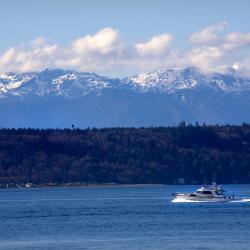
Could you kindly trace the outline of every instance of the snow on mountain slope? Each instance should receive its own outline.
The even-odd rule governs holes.
[[[112,79],[92,73],[57,69],[38,72],[16,73],[12,72],[0,75],[0,127],[68,127],[72,124],[84,128],[93,126],[97,127],[120,126],[161,126],[177,124],[182,120],[193,123],[197,121],[201,123],[205,122],[209,124],[221,124],[225,123],[234,124],[245,122],[250,122],[250,79],[242,77],[232,70],[222,73],[205,74],[194,68],[187,68],[183,69],[170,69],[140,74],[136,76],[119,79]]]
[[[110,87],[109,84],[110,80],[106,77],[99,76],[95,73],[83,72],[79,72],[68,70],[59,70],[61,69],[50,70],[46,69],[46,70],[40,72],[24,73],[13,73],[13,72],[0,75],[0,99],[6,99],[16,97],[24,98],[29,95],[34,96],[58,96],[65,97],[70,99],[80,97],[85,95],[92,91],[97,91],[101,89]]]
[[[209,74],[205,74],[194,68],[185,68],[183,69],[170,69],[139,74],[135,76],[121,79],[110,79],[104,76],[100,76],[94,73],[84,72],[78,72],[71,70],[63,70],[59,69],[49,70],[47,69],[40,72],[16,73],[11,72],[0,75],[0,99],[4,100],[9,99],[18,98],[25,99],[26,96],[36,97],[51,96],[63,97],[69,99],[78,98],[84,96],[93,91],[100,94],[102,90],[107,88],[116,89],[120,89],[144,93],[148,92],[165,93],[174,93],[183,90],[189,90],[203,88],[208,88],[216,90],[220,90],[225,92],[240,91],[250,91],[250,79],[244,78],[237,75],[234,71],[230,70],[223,74],[219,73]]]
[[[162,92],[174,92],[182,89],[193,88],[200,84],[207,84],[207,76],[203,75],[196,69],[186,68],[188,69],[170,69],[162,71],[156,71],[148,73],[142,73],[136,76],[129,78],[125,79],[126,82],[134,85],[135,88],[144,92],[150,91],[150,90]]]
[[[250,79],[244,78],[239,76],[233,71],[229,71],[224,74],[219,73],[209,74],[205,74],[194,68],[186,68],[184,69],[170,69],[139,74],[135,76],[121,79],[112,79],[92,73],[84,72],[78,72],[71,70],[62,70],[58,69],[52,70],[47,69],[41,72],[19,73],[13,73],[13,72],[0,75],[0,98],[6,98],[9,96],[23,96],[30,94],[40,96],[52,94],[58,96],[63,96],[69,98],[73,98],[83,96],[87,94],[91,91],[97,91],[106,88],[130,89],[135,91],[144,92],[150,91],[164,93],[172,93],[180,90],[191,89],[202,87],[207,87],[227,92],[236,91],[250,91]]]
[[[200,88],[201,87],[208,87],[217,90],[221,90],[226,92],[237,91],[250,91],[250,79],[244,78],[237,75],[235,71],[229,70],[223,74],[221,73],[205,74],[201,72],[195,68],[186,68],[184,69],[170,69],[162,71],[157,71],[149,73],[142,73],[135,76],[129,78],[125,78],[123,81],[132,85],[136,89],[143,92],[152,91],[159,92],[172,93],[180,90]]]
[[[3,93],[10,92],[13,90],[17,89],[30,80],[31,80],[34,75],[34,73],[17,73],[9,72],[11,73],[7,73],[0,75],[0,93],[3,92]]]

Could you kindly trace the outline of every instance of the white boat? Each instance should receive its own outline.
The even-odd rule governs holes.
[[[211,183],[213,184],[209,186],[205,185],[199,188],[193,193],[175,193],[173,194],[175,198],[171,201],[174,202],[225,202],[234,200],[234,196],[226,196],[225,197],[223,188],[221,186],[217,186],[215,183]]]

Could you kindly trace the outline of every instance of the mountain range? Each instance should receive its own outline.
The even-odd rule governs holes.
[[[23,73],[9,72],[0,75],[0,127],[16,127],[61,128],[74,126],[79,128],[94,127],[105,127],[128,126],[138,127],[143,126],[159,126],[174,125],[182,121],[189,123],[226,124],[239,124],[245,122],[250,122],[250,78],[240,76],[233,69],[229,69],[223,73],[214,73],[206,74],[195,68],[190,68],[160,70],[148,73],[143,73],[130,77],[115,79],[89,72],[79,72],[71,70],[53,69],[46,69],[40,72],[29,72]]]

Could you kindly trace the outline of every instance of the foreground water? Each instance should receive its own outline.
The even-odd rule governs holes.
[[[189,192],[194,190],[196,186],[143,186],[141,187],[108,187],[76,188],[30,189],[0,190],[0,249],[20,249],[24,250],[35,249],[58,249],[63,250],[67,249],[110,250],[142,250],[189,249],[206,250],[210,249],[243,250],[250,250],[250,203],[241,202],[227,203],[171,203],[171,193],[180,191]],[[229,185],[224,188],[239,198],[250,197],[250,185]]]

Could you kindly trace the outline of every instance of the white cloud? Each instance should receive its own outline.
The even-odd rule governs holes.
[[[115,30],[111,28],[106,28],[101,30],[96,34],[92,36],[88,35],[84,37],[79,38],[73,42],[72,47],[72,49],[78,53],[79,54],[87,54],[93,52],[101,53],[102,54],[106,54],[110,52],[115,49],[118,42],[119,35],[117,30]]]
[[[240,62],[235,62],[232,67],[242,75],[245,76],[250,77],[249,70],[250,72],[250,57],[247,58]]]
[[[219,23],[209,27],[207,27],[198,32],[192,34],[189,38],[190,43],[196,45],[205,45],[217,43],[220,39],[220,38],[217,33],[223,30],[227,24],[226,22],[222,22],[220,23]]]
[[[30,42],[32,43],[29,43],[33,46],[39,46],[43,45],[47,43],[46,39],[42,37],[39,37],[34,40]]]
[[[9,49],[4,53],[3,54],[0,58],[0,67],[3,68],[7,65],[14,59],[16,52],[15,48],[11,48]]]
[[[222,47],[223,49],[228,50],[232,50],[240,48],[243,48],[247,46],[250,46],[250,33],[245,33],[235,32],[227,35],[223,42]]]
[[[167,33],[161,35],[152,37],[148,42],[140,43],[135,44],[135,47],[138,53],[143,56],[146,55],[158,55],[167,51],[173,39],[173,37],[171,34]]]
[[[250,64],[248,67],[245,59],[250,56],[250,33],[246,33],[234,32],[223,35],[218,33],[223,30],[227,24],[226,22],[222,22],[209,27],[204,28],[199,32],[192,34],[189,38],[190,43],[194,46],[186,55],[187,65],[192,65],[198,67],[204,71],[208,72],[211,71],[222,71],[226,68],[232,67],[240,73],[242,73],[244,67],[244,75],[247,71],[246,68],[250,69]]]
[[[223,58],[224,54],[222,50],[220,48],[211,46],[213,47],[199,48],[197,48],[190,51],[186,56],[187,60],[187,64],[197,67],[206,72],[214,71],[216,69],[214,68],[219,69],[218,65],[216,64],[221,64],[221,59]]]
[[[0,73],[11,71],[38,71],[47,68],[64,68],[73,69],[81,71],[93,71],[112,74],[113,73],[148,71],[172,67],[176,67],[195,66],[206,72],[216,71],[220,71],[227,67],[233,67],[240,72],[248,75],[250,71],[250,33],[246,33],[234,32],[226,34],[222,31],[226,24],[223,22],[203,29],[199,32],[192,34],[189,38],[191,46],[185,50],[172,47],[174,38],[171,34],[165,33],[151,38],[146,41],[136,42],[133,44],[126,43],[121,40],[118,30],[110,28],[105,28],[99,31],[95,34],[82,36],[63,46],[49,42],[44,38],[40,37],[28,43],[14,48],[10,48],[0,55]]]

